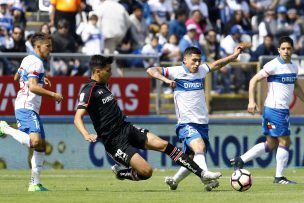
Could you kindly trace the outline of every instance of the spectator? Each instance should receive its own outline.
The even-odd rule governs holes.
[[[157,36],[153,36],[150,43],[147,44],[143,47],[142,52],[143,55],[152,55],[156,56],[160,55],[161,51],[161,48],[159,44],[159,40]],[[157,62],[155,58],[150,58],[152,59],[148,59],[144,60],[144,64],[143,62],[145,68],[148,68],[156,65],[156,61]]]
[[[186,3],[188,7],[189,11],[189,15],[195,10],[199,10],[203,16],[207,19],[209,18],[209,15],[208,8],[205,2],[201,0],[185,0]]]
[[[275,36],[276,36],[277,25],[276,24],[276,14],[273,10],[269,10],[265,13],[265,17],[263,20],[259,25],[258,27],[259,33],[259,44],[262,44],[265,36],[267,35],[271,35],[275,38],[273,40],[276,45],[277,40]]]
[[[9,52],[26,52],[26,48],[24,36],[24,32],[22,28],[18,26],[17,26],[13,28],[12,35],[11,34],[12,42],[13,42],[12,46],[11,46],[4,51]]]
[[[160,60],[165,61],[176,62],[180,60],[181,54],[178,44],[178,39],[176,35],[174,34],[173,34],[169,36],[169,42],[165,43],[162,48],[162,59]]]
[[[133,48],[134,50],[138,50],[142,48],[144,46],[146,38],[148,37],[149,31],[146,22],[143,17],[143,11],[141,6],[134,6],[133,8],[133,12],[130,17],[131,25],[131,32]]]
[[[202,41],[203,49],[206,55],[206,61],[210,63],[211,63],[219,59],[220,59],[220,45],[217,39],[217,34],[215,30],[213,29],[209,29],[205,34],[204,40]],[[220,71],[216,71],[212,72],[212,92],[220,93],[224,90],[219,88],[219,85],[222,84],[224,82],[220,82],[220,84],[219,83],[220,78],[221,80],[221,72],[226,72],[221,69],[218,70]]]
[[[277,15],[276,24],[277,26],[276,31],[276,35],[275,35],[277,39],[278,39],[283,36],[288,36],[292,34],[293,30],[293,26],[289,25],[287,17],[287,8],[285,6],[281,5],[277,7]]]
[[[149,2],[148,2],[151,9],[152,14],[154,23],[160,26],[162,23],[167,22],[171,19],[173,19],[173,11],[172,0],[149,0]]]
[[[302,34],[302,32],[299,18],[297,14],[297,10],[293,8],[292,8],[288,10],[287,14],[287,18],[289,26],[292,27],[292,32],[290,36],[293,40],[295,44],[297,44]]]
[[[139,0],[138,2],[140,3],[143,9],[143,17],[146,22],[146,23],[148,26],[152,23],[153,19],[151,9],[147,1],[149,0]]]
[[[235,25],[239,25],[241,26],[243,31],[250,34],[251,32],[251,24],[250,19],[246,18],[243,13],[242,10],[235,10],[232,16],[225,26],[224,28],[224,32],[222,34],[226,35],[224,36],[228,35],[231,28],[232,27]]]
[[[88,24],[86,24],[82,33],[81,34],[81,38],[84,43],[84,45],[82,49],[82,52],[87,55],[91,55],[100,54],[103,52],[104,46],[103,37],[100,30],[97,26],[98,18],[97,14],[95,12],[91,11],[89,14],[89,20]]]
[[[240,78],[243,76],[242,71],[241,69],[237,68],[232,69],[231,66],[225,66],[221,72],[221,80],[223,83],[223,88],[224,88],[222,92],[227,93],[228,91],[228,93],[232,91],[231,87],[232,83],[232,74],[234,74],[233,78],[235,78],[235,90],[237,91],[241,90],[242,83],[244,78]],[[240,25],[234,25],[230,30],[229,35],[228,35],[222,40],[220,44],[221,48],[221,56],[224,57],[230,55],[234,52],[234,48],[240,43],[242,33],[242,29]]]
[[[77,52],[77,44],[74,38],[70,35],[69,34],[69,22],[64,19],[62,19],[58,21],[57,31],[56,31],[52,34],[53,42],[53,52],[56,53],[73,53]],[[57,59],[54,63],[54,75],[69,75],[72,71],[73,69],[77,69],[78,67],[73,65],[78,65],[79,63],[80,62],[76,62],[72,59],[69,61],[61,59]]]
[[[136,0],[119,0],[119,3],[125,8],[129,15],[131,15],[133,12],[134,8],[132,7],[136,6],[134,7],[139,7],[142,5]]]
[[[105,46],[104,52],[107,53],[113,53],[118,45],[119,45],[125,36],[131,24],[128,14],[123,6],[115,1],[111,0],[106,0],[97,8],[96,12],[98,13],[99,17],[99,27],[103,36],[104,36],[104,48]]]
[[[250,0],[250,6],[251,10],[255,13],[253,14],[256,15],[258,20],[258,25],[261,22],[264,16],[265,12],[269,11],[270,10],[274,10],[277,6],[280,0]]]
[[[22,28],[24,31],[26,27],[26,22],[27,22],[25,14],[25,10],[21,3],[18,4],[14,4],[11,9],[12,16],[13,18],[13,22],[14,26],[18,26]]]
[[[179,43],[179,47],[182,54],[184,52],[186,48],[193,46],[198,48],[200,49],[202,53],[201,56],[201,60],[204,61],[206,60],[206,56],[202,49],[201,45],[200,45],[198,40],[195,38],[196,34],[196,28],[197,28],[195,24],[191,24],[187,25],[187,32],[184,36],[180,41]]]
[[[251,54],[251,58],[250,61],[258,61],[260,56],[265,55],[278,55],[278,53],[277,49],[273,44],[273,36],[271,35],[266,35],[265,37],[264,35],[264,40],[262,44],[259,45],[255,51]]]
[[[68,22],[69,22],[69,32],[74,38],[75,39],[77,38],[76,31],[76,18],[75,18],[77,13],[80,9],[81,0],[51,0],[51,5],[50,22],[50,26],[53,27],[58,27],[58,24],[59,20],[64,19]]]
[[[43,23],[40,27],[39,31],[47,34],[51,34],[51,30],[49,24],[47,23]]]
[[[179,41],[184,35],[185,35],[187,31],[186,29],[185,22],[187,18],[187,15],[184,10],[180,9],[175,12],[175,18],[177,19],[169,21],[168,25],[169,27],[169,35],[171,36],[173,34],[177,35]]]
[[[159,39],[159,44],[162,46],[166,43],[168,42],[169,33],[168,30],[169,32],[168,28],[168,24],[166,23],[162,23],[160,26],[159,32],[156,34]]]
[[[207,27],[207,23],[203,17],[200,11],[201,10],[193,10],[191,16],[186,22],[186,26],[188,26],[190,24],[194,24],[196,27],[196,33],[195,38],[196,40],[200,40],[200,38],[206,31]]]
[[[8,7],[8,0],[0,0],[0,26],[6,28],[7,32],[11,32],[13,28],[13,18],[10,13]]]

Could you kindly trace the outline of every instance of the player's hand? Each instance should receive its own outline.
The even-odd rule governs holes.
[[[164,82],[169,85],[171,88],[175,88],[176,86],[176,82],[172,80],[168,80]]]
[[[254,101],[253,103],[249,103],[248,106],[247,111],[252,114],[255,114],[255,112],[259,112],[259,109],[256,103]]]
[[[57,100],[57,103],[59,103],[63,100],[63,96],[59,93],[54,93],[53,97],[56,102]]]
[[[93,134],[87,134],[89,135],[85,135],[84,137],[86,141],[91,142],[96,142],[97,138],[97,135]]]
[[[51,87],[51,82],[48,78],[44,77],[44,81],[45,85]]]
[[[247,42],[242,42],[238,44],[234,51],[234,53],[238,55],[243,51],[246,49],[250,48],[252,46],[251,43]]]

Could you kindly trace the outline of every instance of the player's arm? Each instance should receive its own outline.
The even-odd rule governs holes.
[[[218,60],[210,64],[210,71],[215,71],[223,67],[231,62],[235,61],[241,52],[242,51],[245,49],[250,47],[251,46],[250,43],[240,43],[239,45],[235,47],[234,52],[234,53],[228,56]]]
[[[303,90],[300,85],[297,79],[295,83],[294,93],[296,96],[300,98],[303,103],[304,101],[304,94]]]
[[[96,142],[97,136],[93,134],[90,134],[86,128],[83,121],[83,118],[86,113],[86,110],[84,109],[77,109],[74,119],[74,124],[78,130],[84,138],[86,140],[90,142]]]
[[[259,112],[259,108],[256,103],[255,100],[255,92],[257,83],[265,78],[269,77],[268,76],[268,74],[263,70],[261,70],[250,80],[249,85],[249,91],[248,89],[249,97],[249,101],[247,111],[250,113],[254,114],[255,112]]]
[[[152,68],[148,68],[146,72],[147,72],[150,77],[151,75],[151,77],[162,81],[169,85],[170,87],[175,88],[176,86],[176,85],[175,81],[171,80],[166,77],[162,75],[162,68],[160,67],[150,67]]]
[[[19,81],[20,77],[20,73],[17,71],[14,76],[14,81],[17,82]]]
[[[29,87],[30,91],[38,95],[43,96],[47,96],[53,98],[55,101],[60,102],[62,101],[63,97],[60,93],[53,92],[46,89],[42,87],[38,84],[38,79],[34,77],[30,77],[28,81],[29,81]]]

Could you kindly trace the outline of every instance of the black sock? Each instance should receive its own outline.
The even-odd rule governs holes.
[[[130,168],[127,169],[123,169],[118,171],[117,173],[117,177],[121,179],[128,179],[134,181],[146,180],[147,179],[151,177],[146,177],[142,176],[135,171],[134,169]]]
[[[167,148],[166,146],[165,152],[173,161],[182,166],[186,168],[190,171],[195,174],[199,177],[201,177],[202,169],[191,159],[181,151],[181,150],[169,143],[168,142]]]

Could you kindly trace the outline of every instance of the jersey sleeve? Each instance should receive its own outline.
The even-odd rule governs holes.
[[[44,64],[37,62],[30,64],[28,68],[28,78],[37,78],[39,79],[40,74],[44,73],[43,65]]]
[[[90,88],[88,87],[84,87],[84,88],[81,92],[79,96],[78,101],[77,109],[87,109],[87,108],[89,104],[92,93],[94,86]]]
[[[200,66],[200,70],[203,77],[205,77],[211,70],[208,64],[203,64]]]
[[[262,71],[263,69],[264,74],[267,74],[268,76],[274,74],[274,72],[276,68],[276,66],[272,63],[271,62],[273,61],[271,61],[269,62],[264,65]]]
[[[162,75],[172,80],[174,80],[176,77],[179,71],[179,68],[176,66],[172,66],[174,67],[162,67]]]

